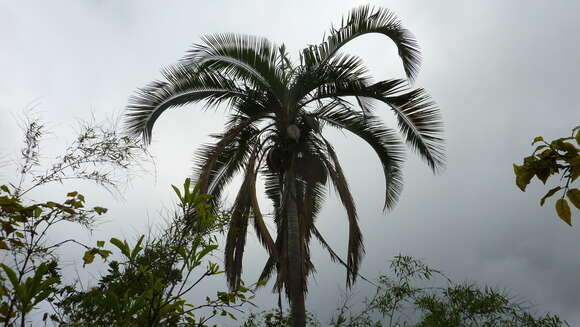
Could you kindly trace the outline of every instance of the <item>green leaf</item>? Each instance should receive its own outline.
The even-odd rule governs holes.
[[[111,238],[110,240],[110,244],[111,243],[121,250],[122,254],[126,256],[127,258],[131,258],[131,256],[128,244],[125,242],[123,242],[116,238]]]
[[[218,246],[216,245],[207,245],[203,250],[198,253],[197,259],[200,260],[210,252],[216,249],[217,249]]]
[[[4,264],[0,264],[0,265],[3,269],[8,277],[14,289],[20,288],[19,287],[20,283],[19,285],[18,279],[15,272],[11,268]]]
[[[553,188],[547,192],[544,196],[545,197],[542,197],[540,201],[540,205],[543,206],[545,202],[545,200],[553,195],[561,189],[561,187],[559,186],[554,188]]]
[[[190,201],[191,196],[190,191],[190,186],[191,180],[190,178],[186,178],[184,182],[184,190],[185,194],[184,196],[184,200],[186,203]]]
[[[98,247],[103,247],[105,245],[105,241],[98,241],[96,242],[97,246]]]
[[[0,187],[0,191],[1,190],[9,194],[10,194],[9,188],[5,185],[1,185]]]
[[[541,168],[535,170],[535,175],[541,180],[544,185],[551,174],[551,169],[549,168]]]
[[[67,197],[76,197],[78,193],[79,192],[74,191],[72,192],[67,193]]]
[[[544,141],[543,137],[542,136],[538,136],[534,138],[532,144],[530,145],[534,145],[535,143]]]
[[[576,166],[572,166],[570,169],[570,177],[572,182],[574,182],[580,175],[580,165]]]
[[[260,280],[256,283],[258,287],[259,286],[263,286],[266,285],[268,281],[266,280]]]
[[[567,196],[575,207],[578,209],[580,209],[580,190],[575,188],[573,189],[568,190],[567,195]]]
[[[33,214],[35,218],[41,217],[40,216],[42,213],[42,209],[40,207],[36,206],[34,208]]]
[[[15,231],[16,231],[13,224],[5,221],[4,220],[1,224],[2,226],[2,230],[7,236]]]
[[[99,207],[94,207],[93,210],[99,215],[105,214],[108,210],[107,208]]]
[[[578,145],[579,144],[580,146],[580,128],[577,127],[577,132],[575,138],[575,139]]]
[[[142,247],[140,246],[144,238],[144,234],[143,236],[142,234],[137,243],[133,249],[131,253],[131,259],[135,259],[135,258],[137,255],[142,249]]]
[[[534,172],[527,168],[523,166],[519,166],[514,164],[513,166],[515,175],[516,175],[516,185],[523,191],[525,191],[526,187],[534,176]]]
[[[555,207],[558,215],[561,219],[569,225],[572,226],[571,221],[571,213],[570,208],[566,200],[564,199],[559,199],[556,203]]]
[[[177,195],[180,200],[183,200],[183,198],[179,189],[179,188],[174,185],[171,185],[173,189]]]
[[[94,252],[92,249],[85,252],[83,258],[83,266],[88,265],[86,264],[91,264],[94,260],[95,256]]]

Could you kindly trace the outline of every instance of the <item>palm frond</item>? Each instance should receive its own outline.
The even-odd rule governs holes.
[[[421,56],[419,46],[417,41],[410,31],[402,27],[401,23],[397,16],[389,10],[384,8],[375,8],[368,5],[363,5],[352,10],[343,19],[338,29],[332,28],[329,35],[324,42],[317,46],[310,46],[302,51],[305,66],[314,66],[323,64],[333,57],[337,52],[341,48],[350,41],[365,34],[376,33],[384,35],[388,37],[394,42],[398,49],[407,77],[412,81],[417,77],[421,62]]]
[[[209,193],[219,198],[219,194],[224,183],[223,178],[229,179],[233,174],[225,174],[229,169],[232,173],[238,170],[244,164],[244,159],[249,151],[248,143],[252,141],[259,131],[250,125],[260,118],[254,116],[253,119],[246,119],[231,127],[222,134],[214,135],[219,141],[215,144],[203,146],[197,154],[196,157],[197,166],[196,173],[197,180],[200,186],[200,193],[204,194]]]
[[[154,123],[163,112],[169,108],[182,106],[204,100],[208,101],[212,105],[216,105],[224,101],[236,98],[243,98],[246,94],[231,81],[213,72],[197,70],[192,66],[175,65],[162,70],[166,81],[156,81],[137,91],[135,95],[130,98],[125,117],[125,128],[129,134],[137,137],[142,136],[146,144],[150,142]]]
[[[206,36],[202,38],[203,44],[195,44],[183,59],[184,64],[192,64],[214,71],[218,71],[242,82],[251,82],[255,86],[267,90],[277,97],[280,101],[285,98],[285,88],[283,74],[277,67],[277,46],[265,38],[231,33],[224,33]]]
[[[260,210],[256,194],[256,187],[255,189],[256,179],[255,158],[250,160],[247,166],[248,170],[253,172],[248,183],[249,185],[247,191],[248,191],[249,203],[253,214],[254,226],[258,239],[262,244],[268,251],[269,255],[275,259],[277,259],[277,250],[274,242],[263,219],[263,216]]]
[[[395,79],[378,82],[367,86],[360,83],[352,82],[332,83],[320,86],[308,101],[331,99],[338,97],[356,97],[365,114],[372,109],[367,103],[363,103],[359,99],[372,99],[377,100],[389,106],[397,117],[399,128],[406,141],[427,163],[432,170],[436,172],[444,168],[445,164],[443,130],[443,126],[439,109],[424,89],[409,90],[406,80],[399,80]]]
[[[290,90],[291,97],[298,102],[302,100],[307,95],[321,86],[330,83],[358,83],[362,85],[366,85],[371,82],[371,77],[367,74],[368,70],[361,59],[357,56],[345,54],[338,54],[329,60],[326,64],[315,67],[302,66],[300,71],[297,73]]]
[[[377,154],[382,165],[385,178],[386,187],[385,202],[384,209],[389,209],[393,208],[399,197],[402,187],[402,176],[401,167],[404,157],[404,149],[395,131],[388,128],[377,118],[371,115],[363,115],[348,108],[341,107],[335,103],[335,105],[323,107],[313,113],[317,118],[322,120],[331,126],[340,129],[345,129],[362,139],[371,146]]]
[[[438,106],[433,102],[424,89],[418,89],[393,97],[384,97],[381,100],[389,105],[397,115],[399,128],[410,146],[420,154],[434,172],[436,172],[444,168],[445,164],[445,155],[444,140],[442,136],[443,130],[443,124]]]
[[[299,103],[302,107],[314,101],[321,101],[327,99],[335,99],[341,97],[352,97],[367,98],[379,100],[383,99],[386,97],[398,95],[408,90],[408,82],[400,79],[392,79],[378,82],[368,86],[367,84],[358,80],[329,82],[318,87],[312,92],[303,98]]]
[[[255,189],[256,177],[254,169],[258,150],[254,148],[246,166],[245,176],[235,201],[232,212],[229,229],[227,234],[224,258],[224,262],[227,280],[231,289],[237,288],[241,281],[242,263],[248,222],[252,210],[256,219],[256,212],[261,219],[261,214],[258,207],[254,205],[252,195],[252,189],[255,196]],[[264,243],[269,236],[268,230],[259,230],[264,233],[261,236]],[[275,256],[275,251],[272,243],[272,249],[271,256]]]
[[[358,225],[356,207],[352,195],[336,154],[330,143],[326,141],[327,148],[330,159],[325,161],[332,181],[335,188],[338,193],[342,203],[346,210],[349,224],[349,238],[347,256],[347,264],[350,269],[347,274],[347,279],[346,283],[348,287],[352,286],[357,276],[361,259],[364,254],[364,248],[362,234]]]

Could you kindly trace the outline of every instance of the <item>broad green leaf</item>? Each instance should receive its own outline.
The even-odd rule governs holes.
[[[98,247],[103,247],[105,245],[105,241],[98,241],[96,242],[97,246]]]
[[[570,177],[572,182],[574,182],[580,175],[580,165],[578,166],[572,166],[570,169]]]
[[[544,141],[543,137],[542,136],[538,136],[534,138],[532,144],[530,145],[534,145],[535,143]]]
[[[9,188],[5,185],[1,185],[0,187],[0,191],[1,190],[9,194],[10,194]]]
[[[578,209],[580,209],[580,190],[575,188],[573,189],[568,190],[567,195],[567,196],[575,207]]]
[[[98,254],[104,259],[106,259],[111,253],[112,255],[112,251],[108,250],[98,250]]]
[[[558,199],[555,206],[558,215],[561,219],[569,225],[572,226],[571,221],[571,213],[570,208],[566,200],[564,199]]]
[[[547,192],[544,196],[545,197],[542,197],[540,201],[540,205],[543,206],[545,202],[545,200],[553,195],[560,190],[562,189],[560,188],[562,187],[558,186],[554,188],[553,188]]]
[[[94,260],[95,256],[94,252],[95,251],[89,250],[85,252],[83,258],[83,266],[88,265],[86,264],[91,264]]]
[[[266,280],[260,280],[256,283],[258,287],[259,286],[263,286],[266,285],[268,281]]]
[[[523,191],[525,191],[526,187],[534,176],[534,172],[527,168],[523,166],[519,166],[514,164],[513,166],[514,168],[514,172],[516,176],[516,185]]]
[[[544,168],[542,169],[536,169],[535,172],[536,176],[541,180],[544,185],[551,174],[551,172],[550,168]]]
[[[76,197],[78,193],[79,192],[74,191],[72,192],[67,193],[67,197]]]

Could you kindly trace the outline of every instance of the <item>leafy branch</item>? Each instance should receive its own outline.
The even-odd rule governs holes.
[[[555,175],[560,175],[560,181],[558,185],[550,189],[540,200],[540,206],[544,205],[545,201],[550,197],[561,191],[561,195],[555,204],[555,209],[559,217],[570,226],[572,225],[572,216],[569,204],[565,197],[577,208],[580,209],[580,190],[576,188],[572,188],[571,185],[580,175],[580,157],[579,153],[580,149],[580,125],[572,130],[571,136],[557,139],[550,142],[545,141],[541,136],[534,138],[532,145],[538,144],[531,156],[525,157],[523,161],[523,165],[513,165],[516,178],[516,185],[524,192],[527,186],[535,175],[545,185],[550,176]],[[576,144],[571,141],[574,140]]]

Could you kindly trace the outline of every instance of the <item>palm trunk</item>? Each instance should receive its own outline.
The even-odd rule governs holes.
[[[288,193],[286,201],[287,234],[288,250],[288,283],[291,308],[292,323],[292,327],[305,327],[306,320],[305,305],[305,301],[303,287],[303,262],[301,253],[300,232],[296,200],[296,191],[295,186],[296,180],[293,165],[285,172],[285,183]]]

